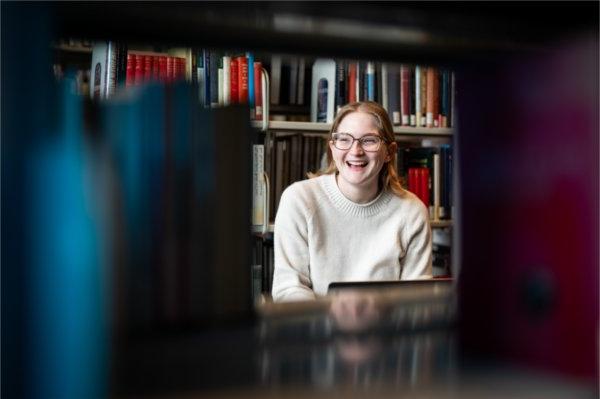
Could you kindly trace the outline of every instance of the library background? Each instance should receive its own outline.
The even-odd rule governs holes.
[[[598,2],[500,3],[367,3],[269,2],[247,3],[2,3],[2,397],[101,397],[213,395],[325,395],[353,390],[356,394],[390,396],[404,391],[429,397],[457,394],[474,397],[598,397],[598,215],[599,174],[598,77]],[[283,189],[324,166],[332,120],[341,105],[360,100],[377,101],[390,113],[398,146],[396,167],[402,183],[428,206],[433,239],[433,280],[422,284],[338,285],[326,297],[310,303],[276,304],[270,298],[273,273],[273,223]]]

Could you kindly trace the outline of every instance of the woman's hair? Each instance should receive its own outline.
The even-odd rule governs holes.
[[[378,132],[387,144],[395,142],[395,138],[392,125],[388,115],[384,108],[376,102],[368,101],[361,101],[347,104],[338,111],[331,128],[330,135],[337,131],[337,129],[344,117],[353,112],[362,112],[372,115]],[[402,196],[404,191],[399,180],[396,168],[396,152],[390,154],[390,159],[382,168],[379,175],[379,187],[389,189],[397,195]],[[314,173],[308,173],[308,177],[312,178],[327,174],[332,174],[337,172],[337,168],[333,159],[331,148],[327,145],[327,157],[328,163],[326,167]]]

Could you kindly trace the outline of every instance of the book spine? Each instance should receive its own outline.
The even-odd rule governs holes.
[[[205,82],[204,86],[205,90],[204,95],[205,103],[205,107],[211,107],[211,82],[212,74],[217,72],[211,71],[211,59],[212,55],[210,51],[206,49],[203,50],[204,66],[204,82]]]
[[[153,56],[152,59],[152,80],[156,82],[160,81],[160,56]]]
[[[441,122],[440,127],[448,127],[449,107],[450,98],[449,97],[449,88],[450,84],[449,77],[449,70],[443,69],[441,73],[441,108],[440,112],[441,116]]]
[[[408,126],[410,123],[410,107],[409,103],[410,79],[410,70],[408,66],[403,64],[400,68],[400,96],[401,118],[401,126]]]
[[[167,82],[170,83],[174,81],[175,79],[175,71],[176,65],[175,58],[172,56],[167,56]]]
[[[233,105],[239,103],[239,71],[238,62],[237,58],[233,57],[232,56],[230,64],[230,100]]]
[[[410,112],[409,122],[410,126],[416,126],[416,102],[415,104],[416,96],[415,68],[412,66],[409,67],[410,73],[409,98],[409,114]]]
[[[388,94],[388,111],[391,121],[393,125],[401,125],[400,102],[400,93],[399,70],[397,65],[389,65],[387,74],[388,80],[387,88]]]
[[[218,86],[218,101],[217,101],[220,106],[224,105],[225,101],[224,100],[224,70],[223,57],[219,57],[218,60],[218,78],[217,82]]]
[[[433,157],[433,210],[433,220],[440,220],[440,203],[441,187],[440,154],[434,154]]]
[[[223,102],[227,107],[231,102],[231,57],[226,55],[227,56],[223,56]]]
[[[238,84],[239,98],[239,102],[244,104],[248,102],[248,98],[249,94],[248,89],[248,60],[245,56],[237,57],[238,63]]]
[[[256,87],[255,88],[254,69],[254,54],[250,52],[247,52],[246,55],[247,83],[248,88],[248,92],[247,101],[251,110],[252,118],[253,120],[254,116],[255,93]]]
[[[270,103],[277,105],[280,103],[280,95],[281,73],[281,57],[277,55],[273,55],[271,59],[271,63],[270,98]]]
[[[298,78],[298,58],[293,56],[290,60],[290,65],[289,96],[289,105],[295,105],[297,100]]]
[[[168,81],[167,59],[167,56],[160,56],[159,59],[159,78],[160,82],[165,83]]]
[[[210,96],[207,98],[210,98],[210,107],[217,107],[219,104],[219,87],[218,83],[219,75],[218,71],[219,65],[220,56],[218,52],[214,51],[210,51],[210,60],[209,64],[210,74],[210,79],[208,80],[210,87]]]
[[[420,127],[421,125],[421,66],[417,65],[415,67],[414,79],[415,107],[415,126]]]
[[[387,110],[389,116],[389,101],[388,80],[389,82],[388,75],[388,67],[386,63],[382,63],[381,66],[381,74],[380,78],[381,84],[381,97],[382,99],[381,104],[383,108]]]
[[[426,124],[427,94],[427,67],[420,66],[420,94],[421,98],[420,103],[421,104],[420,113],[421,122],[420,126],[425,128]]]
[[[372,62],[368,62],[367,65],[366,77],[367,79],[367,99],[370,101],[376,101],[376,89],[375,74],[375,70],[374,63]]]
[[[147,55],[143,57],[144,63],[144,82],[150,82],[152,79],[152,73],[153,57],[149,55]]]
[[[348,68],[348,102],[352,103],[357,101],[357,62],[350,62]]]
[[[204,51],[199,51],[196,56],[197,58],[197,66],[198,88],[198,98],[201,106],[206,106],[206,99],[205,94],[206,90],[205,87],[206,83],[205,76]]]
[[[435,82],[436,69],[432,67],[427,67],[427,84],[426,99],[427,103],[426,110],[426,127],[434,127],[434,113],[437,117],[437,113],[435,109],[436,98],[434,98]]]
[[[255,94],[254,97],[255,111],[254,115],[256,120],[261,120],[263,116],[262,86],[262,66],[261,62],[255,61],[253,65]]]
[[[144,56],[140,54],[136,54],[135,57],[136,61],[135,62],[135,85],[139,85],[143,84],[144,80],[144,66],[145,68],[144,60]]]
[[[336,63],[336,113],[346,102],[346,71],[345,62],[342,60],[338,60]]]
[[[130,87],[134,85],[135,83],[135,69],[136,57],[133,53],[128,53],[127,58],[126,87]]]
[[[298,82],[297,105],[304,105],[305,101],[304,100],[305,92],[304,88],[305,84],[305,75],[306,63],[304,57],[300,57],[298,64]]]
[[[426,207],[429,208],[430,214],[430,218],[432,210],[430,206],[431,205],[430,200],[431,195],[430,180],[430,173],[429,168],[424,167],[422,168],[418,168],[419,174],[419,179],[420,191],[422,195],[422,199]]]
[[[263,172],[264,170],[264,145],[260,144],[253,145],[253,187],[252,220],[253,225],[263,225],[265,216],[263,202],[264,204],[265,189]]]

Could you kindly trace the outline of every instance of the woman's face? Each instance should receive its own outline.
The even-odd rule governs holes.
[[[359,143],[355,140],[349,150],[341,150],[335,147],[333,140],[329,142],[335,164],[339,172],[338,181],[338,186],[342,192],[350,191],[355,193],[359,191],[376,193],[378,189],[378,177],[382,168],[390,158],[388,154],[388,147],[383,141],[378,150],[374,152],[365,151]],[[347,114],[340,123],[335,133],[347,133],[357,139],[359,139],[367,135],[373,135],[380,136],[373,116],[367,113],[357,111]]]

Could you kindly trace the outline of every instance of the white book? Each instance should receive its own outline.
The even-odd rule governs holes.
[[[280,95],[281,73],[281,56],[273,55],[271,58],[271,66],[270,89],[270,100],[271,104],[280,104]]]
[[[90,84],[90,97],[93,99],[99,99],[106,98],[107,76],[107,66],[109,53],[108,48],[108,42],[104,41],[94,43],[92,51],[92,58]]]
[[[218,68],[218,105],[221,106],[224,104],[224,68]]]
[[[265,185],[263,172],[264,172],[264,144],[255,144],[253,147],[253,185],[252,208],[252,225],[263,225],[265,220],[265,211],[264,207],[265,199]]]
[[[336,64],[334,59],[317,59],[313,65],[312,72],[311,97],[311,122],[318,122],[332,123],[334,118],[335,108],[335,90]]]
[[[224,56],[223,59],[223,101],[224,105],[229,105],[231,99],[230,87],[230,82],[231,56]]]

